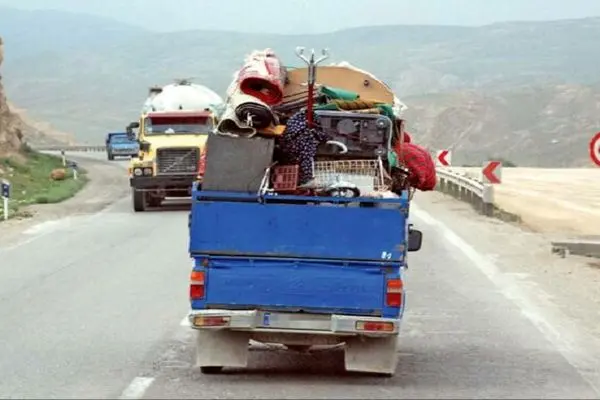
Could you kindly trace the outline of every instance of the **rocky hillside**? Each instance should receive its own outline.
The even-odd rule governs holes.
[[[77,144],[77,140],[71,135],[58,130],[51,125],[51,123],[38,121],[31,118],[25,110],[17,107],[9,102],[9,107],[13,115],[19,120],[21,129],[23,133],[24,138],[27,143],[33,146],[53,146],[62,144],[71,145]]]
[[[23,133],[20,128],[21,124],[21,120],[10,111],[2,85],[2,77],[0,74],[0,154],[9,153],[19,149],[23,139]],[[0,67],[4,57],[2,38],[0,38]]]
[[[20,110],[10,105],[4,92],[1,72],[0,74],[0,155],[8,154],[17,151],[21,147],[22,143],[26,142],[32,145],[43,145],[74,144],[76,140],[71,136],[57,131],[48,124],[44,123],[35,122],[28,118],[24,110]],[[4,48],[2,39],[0,36],[0,68],[4,59]]]
[[[590,166],[587,145],[594,133],[600,130],[600,85],[571,85],[526,86],[498,91],[475,92],[471,91],[413,97],[405,99],[410,106],[406,113],[410,128],[419,140],[435,149],[453,147],[453,164],[479,164],[489,157],[501,157],[522,166],[559,167]]]

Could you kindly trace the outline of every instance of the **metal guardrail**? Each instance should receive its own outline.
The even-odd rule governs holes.
[[[435,189],[463,201],[469,203],[479,212],[484,215],[491,216],[494,214],[494,188],[492,184],[483,183],[479,180],[469,176],[461,172],[454,171],[448,168],[437,168],[438,185]]]
[[[494,212],[494,190],[493,185],[484,183],[479,180],[469,176],[466,173],[455,171],[447,167],[437,168],[438,184],[436,188],[437,190],[450,195],[462,201],[468,202],[480,213],[487,216],[492,216]],[[36,146],[35,149],[39,151],[76,152],[102,152],[106,151],[106,145],[82,145],[62,146]]]
[[[76,145],[64,146],[58,145],[56,146],[32,146],[38,151],[60,151],[83,152],[102,152],[106,151],[106,145]]]

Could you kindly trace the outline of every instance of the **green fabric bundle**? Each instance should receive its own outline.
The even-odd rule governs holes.
[[[339,88],[335,88],[324,86],[320,89],[320,93],[327,96],[329,99],[336,100],[355,100],[359,98],[359,95],[355,92],[350,91]]]

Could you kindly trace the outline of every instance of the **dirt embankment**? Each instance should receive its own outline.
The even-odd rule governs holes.
[[[18,150],[21,145],[24,138],[23,132],[21,128],[22,121],[15,115],[11,111],[7,102],[2,83],[1,69],[0,71],[0,155]],[[0,36],[0,68],[4,59],[3,42]]]

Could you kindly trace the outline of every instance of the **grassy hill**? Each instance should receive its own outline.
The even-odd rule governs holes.
[[[106,131],[123,127],[138,114],[148,86],[167,83],[178,77],[194,77],[196,81],[223,93],[246,53],[256,48],[270,47],[276,50],[286,65],[300,65],[293,52],[297,45],[319,48],[326,46],[331,50],[331,62],[345,60],[371,71],[394,88],[398,95],[412,108],[411,127],[422,141],[438,147],[454,141],[468,128],[470,146],[462,148],[466,153],[475,149],[478,157],[514,146],[514,134],[525,147],[511,150],[513,155],[524,162],[540,162],[539,154],[552,153],[544,135],[535,132],[552,129],[552,135],[571,135],[561,142],[567,144],[561,166],[581,162],[581,151],[586,145],[584,137],[600,126],[598,117],[589,116],[596,103],[568,99],[585,98],[585,93],[597,90],[593,85],[600,80],[597,67],[600,63],[597,40],[600,35],[600,18],[546,22],[505,23],[479,27],[401,26],[367,27],[316,35],[282,35],[205,31],[157,33],[105,19],[61,12],[34,12],[0,9],[0,33],[5,39],[4,83],[11,100],[35,119],[47,121],[61,130],[72,133],[81,141],[99,143]],[[573,121],[567,123],[554,114],[542,113],[538,96],[561,98]],[[481,121],[482,114],[463,112],[454,118],[450,129],[439,115],[447,116],[464,107],[464,101],[483,102],[485,109],[499,117]],[[498,139],[498,131],[511,133],[504,139]],[[545,150],[532,153],[537,146]],[[572,90],[581,92],[569,97]]]

